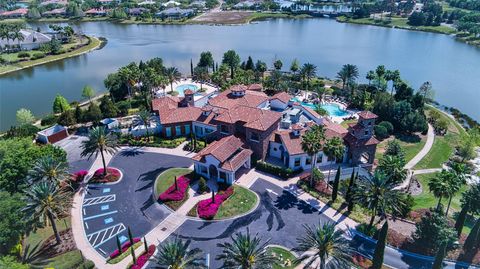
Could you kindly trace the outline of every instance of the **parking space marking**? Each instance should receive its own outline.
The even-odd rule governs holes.
[[[93,248],[97,248],[98,247],[107,241],[124,231],[127,228],[122,224],[124,223],[120,223],[103,229],[93,233],[87,235],[87,238]]]
[[[83,203],[83,207],[104,203],[111,202],[116,200],[116,195],[114,194],[110,194],[112,195],[108,195],[95,197],[84,199]]]
[[[113,223],[113,218],[109,217],[111,218],[104,219],[104,223],[107,224],[111,223],[112,221]]]
[[[84,221],[100,217],[108,215],[114,214],[118,212],[119,211],[115,210],[113,211],[112,211],[104,213],[91,216],[84,218]]]
[[[102,211],[104,211],[109,209],[109,205],[102,205],[101,208]]]
[[[108,193],[112,190],[109,188],[104,188],[102,192],[104,193]]]
[[[119,237],[120,243],[125,243],[123,242],[127,241],[128,238],[125,236],[123,235]]]

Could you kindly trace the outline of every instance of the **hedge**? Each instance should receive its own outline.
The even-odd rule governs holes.
[[[289,168],[285,168],[278,166],[262,161],[258,161],[256,164],[256,169],[260,170],[261,171],[269,173],[284,179],[287,179],[298,173],[302,171],[302,169],[301,168],[297,170],[293,170]]]

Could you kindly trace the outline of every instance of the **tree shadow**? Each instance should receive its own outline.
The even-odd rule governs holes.
[[[120,154],[120,156],[125,157],[134,157],[145,153],[141,150],[141,147],[132,147],[121,151]]]
[[[284,190],[281,195],[278,196],[274,203],[275,207],[282,210],[287,210],[291,208],[295,207],[298,202],[298,199],[292,194]],[[269,198],[268,192],[266,196],[268,196]],[[262,195],[263,196],[265,193]]]
[[[421,137],[417,134],[400,134],[395,136],[396,138],[397,139],[403,142],[408,143],[417,143],[421,141]]]

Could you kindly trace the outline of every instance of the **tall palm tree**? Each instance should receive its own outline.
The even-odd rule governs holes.
[[[277,259],[267,251],[266,247],[269,241],[268,240],[262,244],[261,239],[258,235],[251,237],[248,228],[246,234],[240,233],[235,233],[235,235],[231,237],[232,242],[220,243],[216,245],[222,249],[222,253],[215,258],[224,262],[222,268],[233,269],[243,269],[266,268],[272,268],[273,264],[277,262]]]
[[[300,70],[300,74],[303,81],[304,79],[304,84],[306,81],[306,91],[308,92],[311,79],[315,77],[316,75],[317,67],[313,64],[309,63],[305,63],[301,68]]]
[[[181,74],[176,67],[169,67],[171,68],[167,68],[165,74],[168,80],[171,87],[171,91],[173,92],[173,83],[177,81],[181,78]]]
[[[297,247],[292,250],[303,253],[305,253],[297,259],[296,263],[306,262],[303,268],[311,268],[315,261],[319,260],[319,264],[317,268],[323,269],[350,268],[350,261],[353,250],[350,246],[349,242],[343,235],[343,231],[340,229],[335,230],[335,223],[331,222],[327,222],[314,226],[304,225],[305,229],[305,235],[301,238],[297,239],[298,243]]]
[[[56,183],[57,184],[61,181],[69,177],[68,166],[67,162],[61,161],[57,159],[50,156],[46,156],[37,160],[34,164],[33,168],[29,172],[28,177],[31,182],[37,182],[43,180]]]
[[[88,159],[95,154],[96,158],[100,152],[102,158],[103,168],[104,168],[103,175],[106,176],[107,174],[107,168],[104,153],[114,154],[118,149],[118,141],[116,136],[111,133],[107,133],[104,127],[95,127],[89,132],[88,140],[82,141],[82,149],[81,156],[84,157],[88,156]]]
[[[151,123],[154,119],[149,111],[145,110],[141,110],[138,114],[136,118],[134,119],[133,124],[136,126],[144,126],[146,131],[146,135],[148,138],[149,134],[148,127],[149,127]]]
[[[475,184],[471,185],[469,189],[462,194],[461,205],[462,203],[462,208],[458,216],[455,224],[455,228],[457,231],[457,235],[460,236],[468,213],[479,214],[480,212],[480,199],[477,198],[480,197],[480,183]]]
[[[357,182],[357,187],[354,194],[354,200],[372,213],[369,224],[369,228],[373,227],[374,222],[376,215],[384,215],[388,212],[394,213],[398,213],[403,205],[405,200],[404,193],[395,189],[396,184],[389,179],[382,171],[376,171],[372,177],[363,178]]]
[[[467,172],[465,164],[455,163],[452,166],[451,176],[449,177],[450,193],[446,211],[445,215],[447,216],[449,211],[450,207],[453,197],[460,189],[465,183],[466,185],[466,176]]]
[[[57,219],[59,215],[65,213],[68,208],[68,195],[60,189],[55,182],[47,181],[42,181],[32,185],[32,187],[25,191],[25,198],[26,205],[23,210],[26,216],[28,216],[29,220],[42,225],[49,223],[52,227],[57,243],[62,242],[54,220]]]
[[[359,74],[358,67],[355,65],[349,64],[345,64],[337,74],[337,78],[341,80],[342,80],[342,89],[345,90],[345,86],[352,83],[353,82],[358,78]]]
[[[174,239],[162,244],[157,247],[157,254],[151,259],[154,268],[189,269],[206,268],[204,260],[202,257],[202,252],[199,248],[189,249],[191,240],[183,241],[177,238]]]
[[[321,134],[315,131],[315,129],[311,129],[305,132],[306,133],[302,136],[301,147],[302,145],[302,150],[310,156],[311,164],[310,186],[313,187],[313,170],[315,167],[316,161],[316,157],[319,151],[321,151],[324,137],[324,133],[322,132]],[[321,137],[318,136],[323,136],[323,140]]]
[[[438,174],[434,177],[429,180],[428,185],[429,189],[434,195],[434,196],[438,198],[437,208],[435,209],[440,210],[440,207],[442,198],[446,198],[450,197],[452,190],[452,181],[451,177],[455,176],[454,175],[454,174],[446,170],[442,170],[442,172]]]
[[[130,63],[129,65],[122,67],[119,69],[119,73],[124,82],[127,86],[129,97],[132,97],[133,93],[132,89],[133,87],[137,82],[140,78],[140,70],[136,64],[134,63]]]
[[[329,159],[336,160],[337,162],[342,159],[343,156],[345,151],[345,147],[342,140],[338,137],[334,137],[326,141],[325,145],[323,147],[323,152]],[[327,183],[330,178],[331,169],[329,169],[329,175],[328,173]]]
[[[162,75],[157,75],[153,78],[152,85],[153,87],[158,88],[163,88],[164,92],[164,96],[166,93],[165,91],[166,87],[166,86],[169,82],[168,78],[166,76]]]
[[[369,82],[369,86],[370,85],[372,80],[376,78],[374,77],[376,76],[375,72],[371,70],[372,71],[368,71],[366,77],[366,78]]]
[[[394,183],[398,184],[402,182],[406,179],[407,173],[406,169],[404,169],[405,162],[403,158],[398,156],[389,155],[385,155],[380,161],[378,166],[377,169],[378,169],[386,174]]]

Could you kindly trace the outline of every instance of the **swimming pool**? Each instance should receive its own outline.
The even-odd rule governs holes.
[[[198,90],[198,86],[197,86],[193,84],[183,84],[178,86],[174,89],[179,93],[179,96],[184,96],[184,91],[188,89],[189,89],[195,92]]]
[[[333,103],[329,103],[327,104],[322,104],[321,107],[327,111],[330,116],[340,117],[344,117],[349,115],[350,113],[347,111],[342,109],[338,104]],[[302,106],[308,107],[314,109],[315,109],[316,105],[312,103],[305,102],[301,102],[299,98],[298,97],[294,97],[293,99],[292,97],[292,101],[301,103]]]

